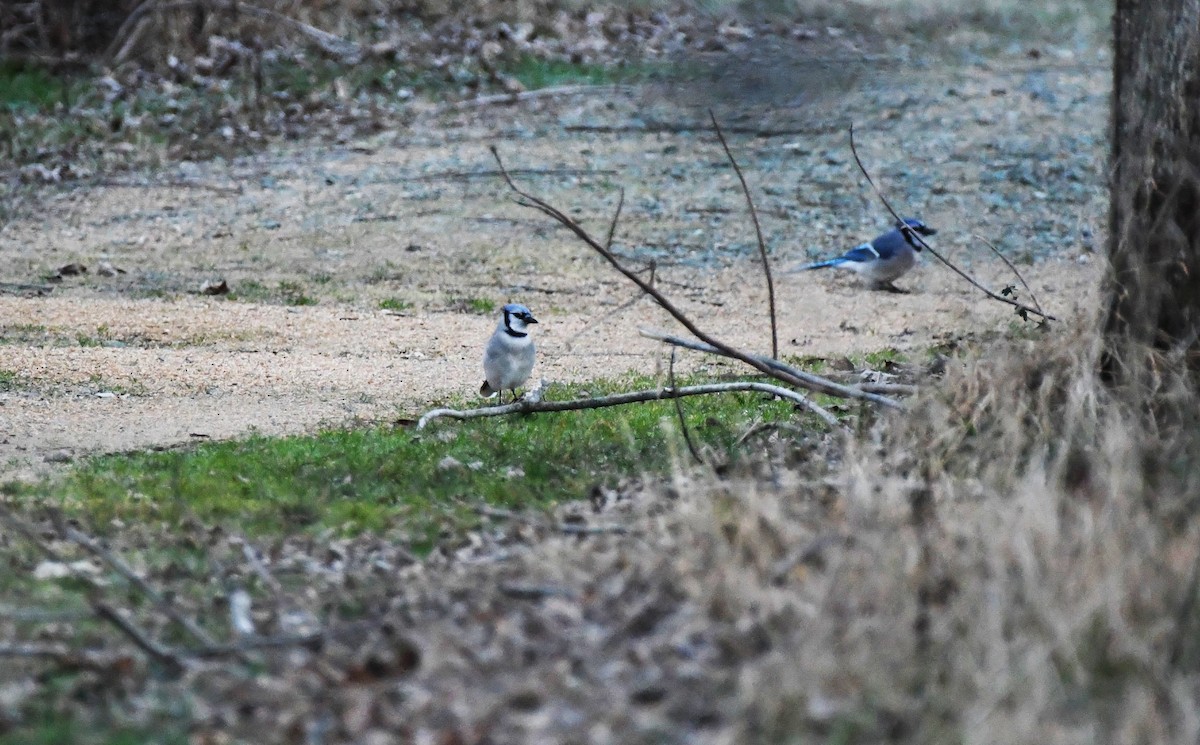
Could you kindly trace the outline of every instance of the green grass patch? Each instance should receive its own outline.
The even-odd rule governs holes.
[[[0,392],[10,392],[18,390],[24,387],[25,383],[21,375],[14,371],[8,370],[0,369]]]
[[[159,745],[184,745],[190,741],[183,727],[173,724],[150,728],[98,727],[94,724],[77,722],[47,711],[42,721],[8,731],[0,735],[0,745],[61,745],[66,742],[75,745],[145,745],[150,742]]]
[[[318,300],[307,293],[305,286],[300,282],[285,280],[278,282],[274,288],[256,280],[247,280],[236,284],[233,290],[226,296],[229,300],[238,301],[268,303],[279,303],[292,306],[306,306],[318,304]]]
[[[676,457],[688,457],[681,445],[672,401],[596,410],[493,418],[463,422],[437,420],[424,430],[388,427],[330,431],[313,436],[276,438],[254,437],[241,441],[205,444],[190,450],[106,456],[85,461],[59,480],[36,487],[5,489],[20,500],[46,500],[93,522],[100,530],[112,519],[173,524],[190,515],[206,522],[236,522],[238,529],[257,535],[328,529],[344,534],[365,530],[402,530],[419,550],[476,523],[472,506],[483,503],[514,508],[549,505],[564,499],[583,498],[594,484],[613,484],[622,476],[666,471]],[[754,422],[797,419],[790,404],[749,393],[687,398],[682,403],[694,437],[723,457],[732,457],[735,440]],[[648,377],[588,385],[590,394],[655,387]],[[566,399],[584,394],[581,385],[551,388],[547,398]]]
[[[476,297],[466,297],[464,298],[454,298],[450,300],[448,304],[451,310],[458,312],[485,315],[489,315],[495,312],[497,308],[496,302],[488,298]]]
[[[56,103],[69,101],[72,91],[72,85],[42,68],[34,67],[19,63],[8,62],[0,64],[0,107],[12,111],[38,110],[52,108]],[[75,87],[79,87],[81,83],[74,83]]]
[[[389,310],[398,312],[410,310],[413,306],[412,303],[395,298],[386,298],[378,302],[379,309],[384,310]]]
[[[562,60],[548,60],[524,54],[505,67],[507,72],[529,89],[534,89],[573,84],[590,84],[597,85],[634,82],[647,79],[658,70],[657,66],[645,64],[607,65],[592,63],[578,63]]]

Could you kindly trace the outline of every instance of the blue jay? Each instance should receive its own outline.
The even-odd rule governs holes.
[[[535,361],[535,348],[527,326],[538,323],[528,308],[520,304],[507,304],[501,309],[502,317],[487,345],[483,360],[485,379],[480,389],[480,394],[489,397],[498,393],[503,404],[503,390],[512,390],[515,401],[517,388],[529,378]]]
[[[850,269],[860,274],[873,288],[897,292],[906,292],[892,284],[895,280],[914,267],[921,247],[913,233],[923,236],[933,236],[937,231],[915,218],[907,218],[892,229],[834,259],[809,264],[799,267],[794,272],[829,267]]]

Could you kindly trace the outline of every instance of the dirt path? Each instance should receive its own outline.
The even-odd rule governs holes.
[[[84,277],[67,279],[47,297],[0,295],[0,477],[25,477],[86,454],[260,433],[298,432],[360,420],[389,420],[477,388],[480,349],[495,320],[484,308],[520,299],[541,319],[539,376],[555,381],[658,369],[662,352],[635,334],[639,326],[671,327],[660,315],[607,268],[537,214],[514,204],[495,176],[487,145],[494,142],[527,185],[602,232],[621,185],[628,190],[618,248],[637,262],[655,259],[662,284],[703,325],[732,343],[768,349],[765,295],[739,190],[711,135],[674,126],[703,121],[700,114],[658,88],[419,116],[410,129],[351,144],[310,143],[235,161],[171,165],[160,172],[44,192],[37,210],[0,228],[0,280],[27,282],[74,260],[94,269]],[[896,200],[942,230],[934,243],[997,287],[1011,280],[972,234],[987,235],[1019,263],[1030,285],[1053,311],[1069,317],[1093,307],[1099,264],[1087,246],[1100,243],[1105,201],[1102,173],[1107,74],[1103,58],[1038,65],[1016,54],[978,66],[880,75],[836,99],[815,96],[804,106],[738,110],[737,125],[789,134],[730,137],[755,191],[769,241],[780,268],[847,248],[873,235],[885,223],[853,167],[843,133],[851,117],[863,133],[862,154]],[[1007,328],[1014,318],[929,262],[903,282],[914,294],[866,293],[844,278],[819,272],[779,278],[781,338],[786,355],[839,356],[890,347],[918,351],[946,334]],[[237,299],[197,296],[202,281],[227,279]],[[101,259],[127,271],[115,278],[94,274]],[[692,369],[712,361],[689,356]]]

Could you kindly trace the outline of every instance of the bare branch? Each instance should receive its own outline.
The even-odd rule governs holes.
[[[450,418],[462,420],[500,416],[519,413],[553,412],[602,408],[649,401],[664,400],[687,396],[750,391],[765,393],[789,400],[817,415],[832,427],[844,427],[834,416],[802,394],[787,388],[766,383],[746,381],[688,386],[676,389],[666,388],[621,393],[608,396],[564,401],[528,401],[523,399],[511,404],[466,410],[442,408],[432,410],[424,414],[417,423],[417,429],[424,428],[431,421],[438,418]]]
[[[176,652],[154,640],[143,630],[106,602],[101,600],[90,600],[97,617],[110,623],[120,631],[139,648],[158,662],[174,669],[182,669],[185,665]]]
[[[625,191],[623,187],[619,190],[619,197],[617,206],[610,224],[605,243],[605,248],[611,250],[612,245],[624,202]],[[653,280],[653,264],[651,270],[651,277]]]
[[[915,231],[907,227],[903,219],[891,205],[868,173],[857,152],[854,137],[853,122],[850,127],[850,145],[853,157],[868,183],[886,208],[896,221],[907,238],[915,241],[937,259],[990,298],[1009,305],[1025,313],[1033,313],[1047,320],[1058,321],[1056,317],[1007,297],[995,293],[937,252]]]
[[[999,249],[991,242],[982,236],[975,234],[974,237],[979,240],[993,252],[1009,269],[1018,279],[1029,295],[1031,300],[1039,311],[1041,311],[1041,307],[1034,293],[1014,264],[1001,253]]]
[[[902,409],[904,405],[895,400],[859,387],[847,386],[834,381],[799,369],[777,360],[760,357],[758,359],[770,367],[807,382],[807,388],[814,391],[844,398],[851,398],[865,400],[893,408]],[[724,356],[730,356],[715,346],[641,328],[638,333],[643,337],[660,341],[672,345]]]
[[[740,167],[730,149],[714,113],[710,108],[709,113],[715,131],[724,151],[738,178],[744,194],[755,230],[759,252],[765,277],[768,294],[772,348],[771,358],[775,359],[779,358],[776,307],[774,285],[770,265],[758,215],[748,186]]]
[[[770,362],[758,356],[749,354],[724,343],[703,331],[660,291],[633,271],[624,266],[614,253],[596,240],[576,221],[548,203],[524,191],[516,185],[508,174],[496,148],[492,146],[491,151],[504,175],[505,182],[520,198],[518,203],[540,211],[564,226],[609,262],[611,266],[654,299],[657,304],[697,338],[719,350],[722,354],[738,360],[777,380],[806,389],[827,392],[831,388],[827,385],[815,385],[812,381],[772,366]],[[900,407],[899,403],[892,401],[891,406]],[[812,410],[810,401],[807,406]]]

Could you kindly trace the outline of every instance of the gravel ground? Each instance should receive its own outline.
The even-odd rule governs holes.
[[[45,187],[32,210],[0,228],[0,279],[27,284],[72,261],[88,265],[89,274],[64,279],[47,297],[15,292],[0,296],[0,470],[6,478],[28,477],[82,455],[262,432],[281,433],[408,415],[477,389],[480,350],[495,320],[480,306],[525,301],[541,319],[539,376],[556,381],[660,369],[662,351],[636,335],[638,326],[671,328],[664,317],[570,236],[510,199],[487,148],[494,143],[521,182],[602,234],[623,186],[627,202],[615,246],[634,263],[656,262],[658,280],[703,326],[729,341],[766,352],[769,347],[765,292],[741,192],[697,102],[720,97],[717,112],[753,189],[776,269],[849,248],[879,231],[888,220],[853,165],[845,131],[853,119],[865,162],[897,207],[942,230],[933,244],[994,288],[1014,281],[976,236],[986,236],[1015,261],[1047,310],[1067,317],[1093,311],[1107,198],[1103,174],[1109,81],[1107,51],[1013,49],[988,60],[921,57],[907,49],[867,58],[849,38],[826,43],[818,65],[801,39],[708,58],[696,79],[541,98],[521,103],[449,108],[417,103],[413,125],[352,143],[305,142],[234,160],[178,164],[90,183]],[[918,351],[952,335],[1005,330],[1016,319],[931,261],[901,283],[911,295],[868,292],[832,272],[777,277],[782,352],[833,358],[887,347]],[[198,296],[201,283],[220,278],[233,288],[230,298]],[[126,271],[114,278],[96,275],[101,260]],[[712,362],[690,357],[692,370]]]

